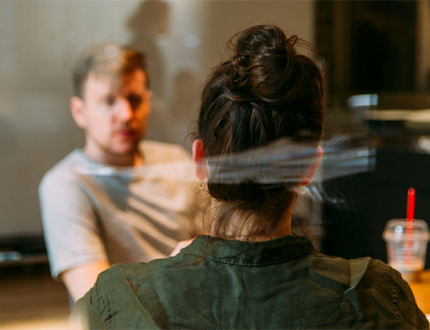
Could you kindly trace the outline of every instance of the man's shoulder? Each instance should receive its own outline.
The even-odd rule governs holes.
[[[140,147],[143,152],[145,158],[145,162],[149,164],[170,162],[175,161],[188,160],[192,159],[191,158],[190,154],[180,145],[150,140],[145,140],[141,142]]]
[[[75,170],[76,165],[83,162],[82,153],[79,149],[75,149],[67,155],[50,169],[46,172],[42,179],[40,186],[42,187],[48,184],[53,184],[64,183],[68,181],[73,181],[77,174]]]

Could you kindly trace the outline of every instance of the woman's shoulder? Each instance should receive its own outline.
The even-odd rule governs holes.
[[[115,308],[114,303],[131,298],[136,294],[134,293],[136,286],[144,286],[147,281],[145,269],[146,263],[123,263],[121,264],[116,264],[99,274],[96,282],[92,289],[88,292],[86,296],[91,296],[91,301],[93,306],[104,310],[108,310]]]
[[[378,329],[382,326],[390,328],[404,328],[417,329],[428,328],[428,324],[424,314],[417,307],[413,294],[409,286],[402,278],[400,273],[380,260],[376,260],[369,257],[353,259],[347,259],[319,254],[315,254],[310,264],[310,277],[321,285],[335,291],[349,301],[350,305],[360,314],[375,322],[374,327]]]
[[[373,259],[369,257],[365,257],[353,259],[346,259],[339,257],[329,256],[318,253],[312,256],[309,273],[311,277],[322,285],[333,289],[345,295],[359,290],[364,291],[368,290],[372,293],[376,292],[390,294],[397,290],[403,290],[410,291],[408,284],[402,278],[399,272],[380,260]]]
[[[135,263],[122,263],[113,265],[99,275],[96,283],[94,289],[98,290],[99,294],[115,298],[124,299],[124,294],[125,290],[130,296],[136,296],[140,292],[148,290],[152,287],[151,281],[148,275],[147,270],[148,263],[140,262]]]
[[[322,254],[314,254],[310,264],[310,274],[317,279],[324,280],[322,279],[332,280],[341,283],[348,289],[353,289],[360,285],[364,281],[370,278],[379,280],[382,277],[386,279],[401,279],[401,276],[398,272],[381,261],[368,257],[353,259],[346,259],[339,257],[330,256]]]
[[[77,303],[72,315],[72,320],[79,321],[75,323],[87,325],[90,328],[119,328],[123,329],[146,328],[158,329],[161,324],[155,323],[155,319],[143,317],[146,315],[151,315],[160,307],[158,299],[145,270],[147,264],[143,263],[124,263],[114,265],[99,275],[96,283],[92,289],[81,299]]]

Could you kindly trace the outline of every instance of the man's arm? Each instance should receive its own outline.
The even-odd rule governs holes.
[[[85,189],[90,189],[86,182],[67,168],[46,174],[39,188],[44,233],[52,275],[55,278],[59,277],[66,286],[71,296],[75,301],[83,296],[95,283],[99,273],[110,267],[103,240],[99,230],[99,224],[95,208],[89,194]]]
[[[88,264],[78,267],[62,272],[59,276],[60,278],[66,286],[68,291],[72,298],[75,302],[84,296],[94,285],[96,281],[99,274],[110,267],[109,263],[105,262],[96,262],[94,263]]]

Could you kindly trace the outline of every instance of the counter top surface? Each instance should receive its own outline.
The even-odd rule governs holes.
[[[423,272],[418,280],[408,282],[414,294],[417,304],[422,311],[429,317],[430,313],[430,269],[428,269]]]

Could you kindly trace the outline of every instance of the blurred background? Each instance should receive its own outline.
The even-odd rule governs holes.
[[[386,261],[385,244],[381,238],[384,225],[389,219],[406,217],[406,189],[413,185],[417,191],[416,217],[430,221],[430,113],[430,50],[430,1],[424,1],[171,1],[0,1],[0,328],[67,328],[68,302],[64,287],[50,279],[41,223],[37,189],[43,174],[77,146],[84,142],[83,132],[76,127],[68,109],[68,101],[72,92],[71,69],[74,61],[83,50],[94,43],[113,41],[129,45],[147,53],[153,94],[153,110],[147,138],[180,144],[189,150],[192,142],[188,135],[197,116],[200,92],[205,79],[213,66],[219,63],[225,53],[227,40],[238,31],[258,23],[276,23],[289,34],[296,34],[316,45],[320,53],[328,85],[326,137],[339,136],[353,144],[360,140],[376,150],[375,166],[368,172],[327,181],[320,187],[325,194],[302,201],[296,215],[317,232],[316,245],[324,252],[349,258],[368,255]]]

